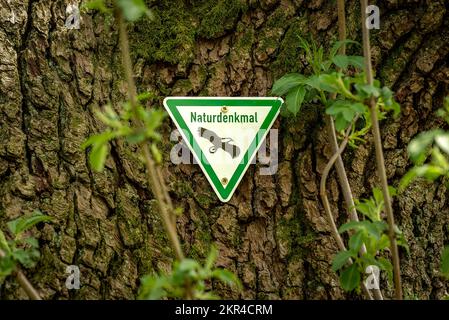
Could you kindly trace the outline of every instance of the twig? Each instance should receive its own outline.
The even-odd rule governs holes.
[[[332,151],[334,155],[337,154],[336,163],[336,169],[342,190],[348,212],[351,220],[358,221],[358,216],[356,210],[351,188],[349,182],[341,155],[338,152],[339,147],[338,144],[334,122],[333,117],[327,114],[326,119],[326,123],[330,140]],[[345,5],[344,0],[337,0],[338,10],[338,20],[339,40],[342,41],[346,40],[346,28]],[[346,51],[346,46],[342,45],[339,50],[339,55],[345,55]],[[337,94],[333,93],[330,98],[335,99]]]
[[[35,289],[31,283],[19,268],[18,266],[17,269],[14,273],[16,278],[16,279],[19,284],[24,290],[28,296],[31,300],[42,300],[39,294],[36,289]],[[0,252],[0,258],[4,258],[5,254],[1,249]]]
[[[345,133],[345,137],[341,145],[337,151],[331,158],[324,169],[321,177],[320,184],[320,196],[322,200],[328,220],[328,221],[331,226],[331,231],[333,236],[337,243],[340,250],[345,251],[346,249],[343,241],[338,231],[338,229],[335,223],[327,196],[326,185],[328,175],[332,167],[345,148],[349,140],[349,136],[351,128],[351,125]]]
[[[333,154],[337,154],[336,163],[336,168],[337,174],[339,178],[342,191],[349,214],[351,220],[355,221],[359,221],[357,213],[355,209],[355,205],[352,192],[341,155],[341,153],[338,153],[339,148],[336,133],[333,117],[329,115],[326,118],[330,139],[331,146]],[[346,29],[345,6],[344,0],[337,0],[338,10],[338,18],[339,40],[342,41],[346,40]],[[342,45],[339,50],[339,55],[346,55],[346,46]],[[331,99],[335,99],[336,95],[335,93],[331,95]]]
[[[402,300],[402,292],[399,255],[394,227],[395,225],[391,200],[388,188],[388,184],[386,172],[380,131],[376,107],[376,101],[373,95],[369,100],[368,104],[369,104],[372,123],[372,129],[375,148],[377,169],[381,184],[387,218],[389,229],[390,249],[392,254],[395,288],[395,295],[397,300]],[[373,85],[373,77],[369,31],[365,23],[367,16],[366,9],[368,5],[368,0],[361,0],[362,19],[363,41],[363,46],[365,61],[366,80],[369,85]]]
[[[184,255],[177,232],[176,225],[176,218],[173,205],[160,169],[155,163],[150,152],[147,144],[144,142],[140,144],[144,158],[147,171],[147,176],[150,187],[157,201],[159,209],[167,235],[177,258],[180,261],[184,259]],[[128,84],[128,93],[132,110],[134,115],[134,122],[139,126],[143,126],[138,117],[136,108],[137,104],[137,91],[133,76],[132,65],[129,49],[129,41],[125,23],[122,12],[117,9],[115,13],[119,26],[119,37],[123,63],[125,74]],[[188,282],[186,285],[186,298],[191,299],[194,297],[191,286]]]
[[[349,140],[351,125],[347,130],[343,141],[336,153],[335,152],[329,161],[323,171],[322,176],[320,183],[320,196],[323,203],[328,221],[331,227],[331,232],[333,236],[336,241],[340,251],[346,251],[346,248],[342,239],[339,233],[333,217],[332,212],[327,195],[326,186],[327,178],[331,169],[344,150]],[[371,293],[362,281],[362,288],[365,293],[369,298],[371,300],[373,300]],[[347,261],[351,264],[353,263],[352,258]],[[355,122],[358,117],[356,117],[353,122]],[[377,295],[375,299],[379,299]]]
[[[184,259],[184,256],[179,239],[177,234],[175,222],[172,216],[174,216],[174,211],[170,200],[166,191],[167,189],[163,180],[162,175],[159,171],[160,169],[155,165],[148,147],[146,143],[142,143],[141,146],[144,157],[147,170],[147,178],[154,195],[157,201],[158,205],[167,234],[178,260]],[[128,85],[128,93],[132,110],[134,114],[135,122],[141,125],[136,112],[137,100],[136,101],[137,91],[133,76],[132,64],[129,52],[129,42],[125,23],[121,11],[116,9],[116,16],[119,27],[120,44],[124,69]]]

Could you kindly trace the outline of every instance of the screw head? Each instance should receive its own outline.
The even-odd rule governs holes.
[[[226,178],[222,178],[221,181],[222,184],[225,185],[228,183],[228,179]]]
[[[228,111],[228,107],[227,106],[223,106],[221,109],[222,114],[223,113],[227,113]]]

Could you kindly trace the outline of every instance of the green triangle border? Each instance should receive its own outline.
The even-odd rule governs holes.
[[[188,145],[196,160],[218,197],[223,202],[228,202],[232,196],[265,138],[274,122],[279,114],[283,102],[282,98],[274,97],[166,97],[163,102],[165,108],[178,129],[181,135]],[[235,106],[253,107],[270,106],[271,109],[264,120],[259,130],[242,159],[242,161],[238,166],[225,188],[222,184],[204,155],[190,130],[177,109],[184,106],[196,106],[209,107],[226,106],[230,107]]]

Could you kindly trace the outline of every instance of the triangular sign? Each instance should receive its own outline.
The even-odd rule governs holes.
[[[164,106],[176,125],[180,133],[220,200],[224,202],[229,201],[257,152],[278,115],[283,102],[282,98],[270,97],[166,97],[164,101]]]

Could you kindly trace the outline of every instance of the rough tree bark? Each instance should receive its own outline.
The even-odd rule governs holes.
[[[114,146],[105,171],[99,175],[91,171],[80,145],[91,134],[102,129],[92,111],[112,100],[116,105],[125,98],[126,89],[120,66],[116,27],[98,14],[83,15],[80,30],[65,30],[67,0],[0,1],[0,228],[8,221],[36,209],[56,218],[57,222],[39,227],[38,235],[43,254],[38,266],[26,273],[45,299],[135,298],[140,275],[169,268],[172,257],[152,196],[144,179],[143,168],[132,148]],[[279,129],[279,164],[276,176],[259,175],[260,165],[251,166],[233,198],[228,204],[220,204],[197,165],[173,165],[168,161],[172,143],[168,136],[174,127],[168,119],[164,126],[164,172],[176,205],[185,209],[178,226],[187,256],[204,258],[212,242],[221,250],[218,264],[236,272],[245,284],[241,298],[341,299],[347,297],[339,287],[337,276],[330,271],[331,260],[337,249],[329,231],[318,196],[320,174],[331,154],[324,128],[324,118],[318,106],[307,106],[297,118],[283,117],[274,126]],[[296,37],[313,35],[326,49],[337,34],[335,3],[322,0],[234,0],[224,1],[163,0],[150,2],[157,15],[156,22],[140,22],[130,27],[137,80],[140,90],[155,90],[161,97],[156,106],[167,95],[263,96],[268,94],[273,81],[288,71],[308,71]],[[405,148],[410,139],[420,131],[443,125],[433,114],[449,91],[449,2],[444,0],[387,0],[381,2],[381,30],[373,32],[373,55],[377,78],[394,89],[402,106],[402,118],[383,122],[384,145],[389,182],[394,185],[409,167]],[[393,203],[397,221],[409,242],[411,254],[401,253],[405,298],[442,298],[448,286],[438,276],[440,254],[444,241],[448,240],[448,204],[444,185],[417,182]],[[346,152],[344,157],[356,197],[366,196],[376,183],[373,145],[368,137],[368,144]],[[349,38],[361,41],[358,1],[348,1]],[[65,289],[66,266],[73,264],[81,268],[81,290]],[[0,299],[25,298],[25,294],[12,279],[0,287]],[[333,209],[344,213],[344,203],[333,173],[329,183]],[[222,296],[236,299],[240,294],[215,284]],[[341,224],[347,217],[341,214],[336,220]]]

